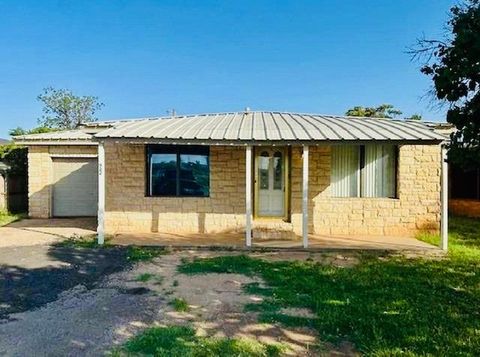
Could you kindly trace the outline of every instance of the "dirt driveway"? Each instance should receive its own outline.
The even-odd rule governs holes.
[[[68,248],[55,244],[24,247],[14,247],[0,248],[1,273],[0,278],[0,337],[0,355],[13,356],[37,355],[42,356],[95,356],[102,355],[146,327],[157,325],[186,324],[195,327],[199,333],[220,337],[246,337],[268,343],[287,341],[291,348],[291,355],[312,355],[309,348],[316,343],[315,333],[309,330],[289,328],[273,324],[259,324],[255,313],[244,313],[244,304],[251,302],[258,302],[261,297],[243,292],[243,285],[260,280],[234,274],[208,274],[201,278],[179,274],[177,267],[183,260],[198,256],[211,256],[238,253],[232,252],[178,251],[163,255],[149,262],[132,264],[126,259],[128,248]],[[191,306],[191,312],[177,313],[170,303],[174,297],[185,298]],[[143,281],[142,277],[149,276],[149,281]]]
[[[0,227],[0,248],[7,247],[14,247],[40,245],[48,244],[57,242],[73,236],[83,236],[95,234],[96,219],[92,218],[77,218],[73,219],[26,219],[9,224],[8,226]]]

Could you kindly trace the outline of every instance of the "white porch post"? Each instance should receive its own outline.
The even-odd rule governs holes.
[[[246,194],[246,226],[245,230],[246,234],[246,246],[250,247],[252,243],[252,146],[246,146],[246,182],[245,180]]]
[[[443,251],[448,249],[448,173],[447,150],[444,144],[441,148],[441,211],[441,238],[440,247]]]
[[[98,216],[97,237],[99,245],[103,245],[105,236],[104,229],[105,202],[105,156],[104,143],[100,142],[98,146]]]
[[[303,165],[302,196],[302,227],[303,245],[304,249],[308,247],[308,198],[309,164],[309,146],[305,145],[303,147]]]

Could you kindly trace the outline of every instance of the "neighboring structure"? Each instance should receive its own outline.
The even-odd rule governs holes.
[[[0,210],[6,210],[7,208],[7,198],[6,177],[6,173],[8,170],[8,166],[0,161]],[[3,145],[8,144],[8,141],[0,138],[0,145]]]
[[[451,214],[472,217],[480,217],[480,169],[477,168],[465,169],[458,166],[453,163],[450,163],[449,168],[449,210]],[[452,123],[440,123],[428,122],[427,125],[433,128],[438,133],[448,136],[456,130]]]
[[[446,164],[442,164],[442,144],[446,138],[420,122],[273,112],[247,112],[240,112],[105,122],[85,125],[78,130],[21,136],[15,140],[29,147],[29,214],[35,217],[96,216],[98,203],[99,237],[106,233],[129,232],[163,232],[192,233],[243,231],[249,246],[252,238],[303,236],[304,245],[308,246],[308,234],[339,235],[413,235],[420,231],[439,231],[442,216],[441,183],[446,187]],[[442,233],[446,245],[446,217],[444,213]],[[443,208],[446,213],[446,199]]]
[[[8,206],[7,184],[7,173],[9,169],[8,165],[7,165],[0,161],[0,211],[5,210],[7,210]]]

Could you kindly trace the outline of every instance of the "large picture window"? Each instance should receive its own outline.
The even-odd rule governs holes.
[[[370,144],[368,145],[345,145],[332,147],[331,190],[333,197],[383,197],[396,198],[396,192],[397,147],[393,145],[382,145]]]
[[[148,145],[147,150],[147,195],[152,196],[178,196],[205,197],[209,197],[209,148],[204,146],[185,146],[177,145],[173,146],[165,145]]]

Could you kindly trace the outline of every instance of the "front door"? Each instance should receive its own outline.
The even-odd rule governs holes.
[[[284,148],[270,147],[256,147],[255,164],[255,174],[256,200],[255,204],[256,210],[256,216],[261,217],[286,217],[286,183],[287,179],[286,170],[286,151]]]

